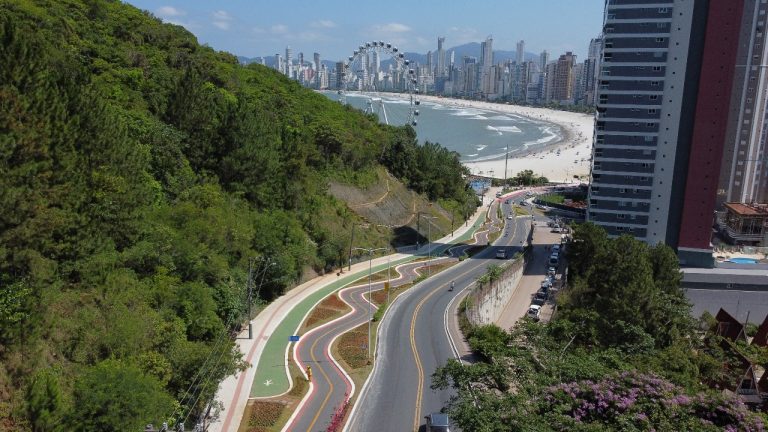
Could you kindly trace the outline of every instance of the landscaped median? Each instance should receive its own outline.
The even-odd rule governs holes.
[[[286,360],[290,346],[289,337],[296,334],[312,309],[327,296],[367,275],[368,271],[360,271],[340,278],[308,296],[293,308],[280,323],[269,337],[256,366],[255,374],[250,393],[251,398],[267,398],[281,395],[289,391],[291,387],[291,381],[288,376]],[[470,238],[481,225],[485,219],[484,212],[476,220],[470,229],[464,234],[453,239],[450,244],[446,244],[436,247],[432,250],[433,256],[438,256],[454,244],[462,242]],[[392,267],[415,260],[420,256],[409,256],[389,263]],[[387,269],[388,264],[384,263],[372,267],[372,272],[379,272]]]

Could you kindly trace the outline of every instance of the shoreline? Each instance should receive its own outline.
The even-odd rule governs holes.
[[[511,152],[506,164],[507,168],[506,177],[514,177],[518,172],[528,169],[553,181],[570,183],[577,180],[573,176],[583,177],[589,174],[592,150],[594,115],[536,107],[500,104],[490,102],[448,98],[426,95],[421,95],[417,97],[423,101],[450,107],[471,108],[502,114],[512,114],[524,117],[533,121],[550,123],[558,126],[562,133],[561,138],[553,143],[548,143],[525,151]],[[502,179],[506,176],[504,174],[505,158],[462,162],[473,174]],[[405,99],[408,95],[400,93],[379,93],[394,98]]]

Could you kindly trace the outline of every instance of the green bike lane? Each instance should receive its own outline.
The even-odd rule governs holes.
[[[290,390],[291,384],[288,373],[286,359],[287,350],[292,344],[288,338],[294,334],[310,310],[325,297],[347,286],[368,274],[368,270],[355,272],[332,282],[308,296],[292,308],[269,336],[257,364],[250,392],[250,398],[266,398],[280,395]],[[486,212],[481,212],[477,217],[472,226],[462,234],[452,239],[448,242],[434,247],[431,251],[433,256],[440,256],[449,248],[470,239],[478,229],[485,221]],[[371,267],[371,272],[375,273],[384,270],[389,266],[394,267],[424,257],[421,253],[425,252],[426,245],[413,255],[386,263],[376,265]]]

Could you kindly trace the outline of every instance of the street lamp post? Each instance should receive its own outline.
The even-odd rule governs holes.
[[[428,222],[428,239],[427,237],[428,243],[428,261],[431,260],[431,222]],[[427,219],[437,219],[437,217],[432,216],[428,216],[420,214],[420,217],[423,217]],[[431,275],[430,265],[429,264],[427,265],[428,277]]]
[[[371,333],[372,311],[372,261],[373,253],[380,250],[389,250],[386,248],[363,248],[357,247],[352,250],[361,250],[367,252],[369,255],[369,271],[368,298],[368,341],[367,343],[368,351],[367,355],[370,360],[371,354]]]
[[[390,300],[391,281],[390,272],[391,268],[391,264],[390,260],[391,254],[388,254],[387,257],[388,268],[387,269],[387,304],[389,304]],[[388,227],[386,228],[393,229],[397,227],[396,225],[377,224],[377,226]],[[389,251],[389,248],[386,249]]]

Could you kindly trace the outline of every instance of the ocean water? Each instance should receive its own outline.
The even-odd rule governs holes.
[[[464,107],[454,106],[447,102],[443,104],[422,101],[419,107],[418,124],[415,128],[419,141],[437,142],[447,148],[460,154],[462,162],[472,162],[503,159],[508,144],[511,156],[532,151],[561,139],[562,131],[558,125],[546,122],[533,120],[517,115]],[[401,125],[406,124],[408,111],[408,102],[383,95],[371,95],[356,93],[347,93],[347,103],[357,108],[364,110],[372,99],[373,110],[383,123],[382,105],[390,124]],[[332,100],[339,100],[339,95],[335,92],[322,92]]]

